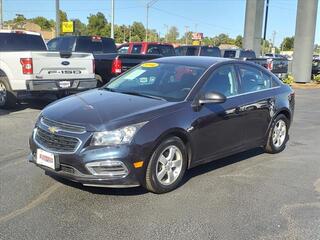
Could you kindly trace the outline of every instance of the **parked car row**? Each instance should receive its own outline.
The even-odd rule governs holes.
[[[232,58],[241,60],[250,61],[262,66],[277,74],[287,73],[288,67],[288,63],[285,59],[279,58],[256,58],[254,51],[250,50],[236,49],[231,49],[221,50],[217,47],[211,46],[195,46],[191,45],[181,46],[174,48],[172,44],[151,42],[135,42],[124,44],[117,48],[113,39],[104,37],[94,36],[63,36],[51,39],[46,45],[40,34],[24,31],[1,30],[0,33],[0,107],[11,108],[19,101],[27,98],[40,97],[48,94],[60,97],[70,93],[100,87],[107,83],[114,77],[145,61],[166,56],[202,56]]]

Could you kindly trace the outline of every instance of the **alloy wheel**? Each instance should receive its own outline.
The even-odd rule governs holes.
[[[277,121],[274,128],[272,138],[273,143],[276,148],[280,148],[283,144],[285,140],[287,131],[286,123],[281,119]]]
[[[3,84],[5,83],[0,82],[0,106],[4,106],[6,102],[7,98],[7,90],[5,85]]]
[[[156,172],[156,176],[159,182],[164,185],[170,185],[174,183],[178,178],[181,172],[182,168],[183,156],[180,150],[180,149],[173,145],[170,145],[163,150],[159,157],[157,161]]]

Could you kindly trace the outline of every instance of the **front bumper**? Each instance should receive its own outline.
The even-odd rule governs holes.
[[[125,188],[141,186],[139,182],[134,175],[135,174],[129,173],[125,178],[117,178],[98,176],[93,175],[89,174],[84,174],[74,167],[70,165],[61,163],[56,163],[56,168],[55,170],[45,166],[36,163],[36,159],[34,154],[30,153],[28,157],[28,161],[34,164],[44,170],[49,175],[60,177],[66,179],[70,181],[79,183],[85,186],[99,187],[120,188]]]
[[[95,79],[69,79],[65,80],[28,80],[26,83],[27,91],[60,91],[64,90],[73,91],[82,91],[95,88],[97,85],[97,80]]]
[[[33,163],[47,172],[47,173],[67,179],[71,181],[80,183],[86,186],[109,187],[133,187],[140,186],[144,180],[145,166],[145,162],[141,168],[134,168],[134,162],[143,160],[142,148],[141,150],[139,146],[133,145],[114,146],[106,147],[94,147],[90,146],[91,133],[87,132],[80,134],[67,133],[68,136],[77,136],[81,140],[79,145],[75,151],[70,153],[53,151],[45,147],[37,141],[36,135],[37,129],[35,129],[29,140],[29,143],[31,152],[28,159],[29,162]],[[54,169],[38,164],[36,160],[38,148],[55,155],[54,156],[55,165]],[[121,164],[125,170],[124,174],[120,174],[112,167],[103,165],[96,168],[96,172],[92,171],[92,164],[95,168],[96,163],[105,163],[108,162],[117,162]],[[39,121],[42,129],[47,128]],[[97,173],[103,169],[103,175]],[[59,132],[60,135],[65,134]]]

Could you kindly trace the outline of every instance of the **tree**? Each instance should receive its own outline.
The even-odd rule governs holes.
[[[74,22],[75,33],[78,35],[87,35],[87,28],[86,24],[82,23],[79,19],[75,19],[73,20]]]
[[[146,31],[144,25],[142,23],[138,22],[133,22],[132,26],[131,27],[132,40],[133,41],[143,41],[145,39],[145,35]],[[133,40],[133,37],[134,37],[135,40]]]
[[[24,16],[25,15],[20,14],[16,14],[16,18],[13,19],[13,22],[16,23],[21,23],[27,20]]]
[[[179,33],[177,27],[173,26],[169,29],[168,35],[167,33],[166,38],[168,41],[169,42],[176,42],[179,36]]]
[[[108,24],[108,22],[103,13],[99,12],[96,14],[90,14],[90,16],[88,18],[88,23],[87,28],[88,34],[92,35],[105,36],[110,36],[111,28],[110,24]]]
[[[242,48],[243,38],[241,35],[238,35],[235,40],[234,42],[237,47]]]
[[[40,26],[42,30],[52,30],[50,29],[54,28],[54,23],[53,25],[51,21],[50,21],[44,17],[40,16],[37,17],[30,20],[32,21],[32,22]]]
[[[233,45],[235,44],[235,40],[229,37],[227,34],[222,33],[218,35],[213,37],[212,40],[214,45],[217,46],[221,45],[222,44],[233,44]]]
[[[285,51],[288,51],[293,50],[294,46],[294,37],[287,37],[285,38],[284,38],[281,44],[281,49]]]

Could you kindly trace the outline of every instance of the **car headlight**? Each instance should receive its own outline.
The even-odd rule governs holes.
[[[115,130],[109,131],[99,132],[95,132],[92,138],[91,143],[90,145],[95,146],[105,146],[114,145],[127,144],[131,142],[133,138],[136,133],[141,127],[147,123],[148,122],[144,122],[136,124],[135,124],[123,127]]]

